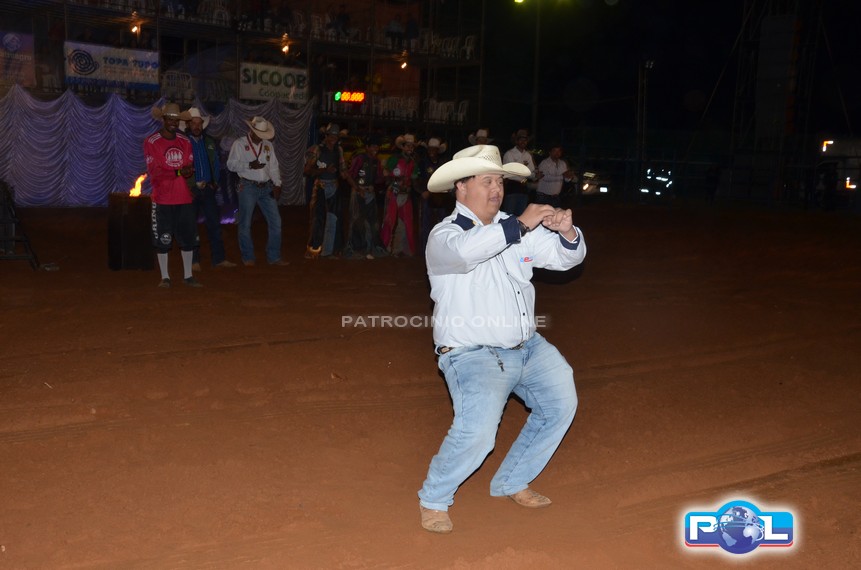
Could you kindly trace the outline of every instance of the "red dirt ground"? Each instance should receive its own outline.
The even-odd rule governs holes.
[[[731,499],[747,498],[766,510],[791,509],[797,518],[797,544],[782,553],[762,548],[744,559],[766,568],[856,568],[860,567],[861,426],[861,225],[857,216],[721,206],[715,209],[591,206],[574,210],[590,249],[582,271],[553,278],[539,275],[537,312],[550,318],[544,333],[573,365],[581,403],[574,425],[550,465],[532,486],[555,501],[549,509],[531,511],[487,494],[490,478],[527,415],[513,399],[499,429],[497,449],[456,495],[452,535],[436,536],[420,529],[416,492],[451,420],[450,402],[433,353],[429,328],[342,328],[343,315],[430,315],[428,289],[422,259],[308,261],[301,258],[307,225],[305,208],[284,208],[284,250],[290,266],[201,271],[204,289],[157,289],[158,272],[108,270],[106,209],[19,211],[41,263],[58,263],[59,271],[32,271],[25,261],[0,261],[0,462],[0,569],[294,569],[439,568],[444,569],[709,568],[738,560],[684,548],[680,525],[685,511],[714,509]],[[238,261],[235,227],[226,226],[229,258]],[[175,284],[181,275],[178,253],[170,254]],[[265,223],[255,224],[257,246],[262,252]]]

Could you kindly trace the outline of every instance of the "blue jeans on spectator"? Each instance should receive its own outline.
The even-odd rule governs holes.
[[[310,208],[311,213],[309,247],[313,249],[320,249],[322,256],[330,256],[334,254],[340,240],[340,208],[338,198],[339,180],[322,180],[318,179],[314,187],[314,192]]]
[[[571,368],[557,349],[536,332],[519,350],[479,346],[455,348],[439,356],[439,366],[445,376],[454,409],[454,420],[437,454],[431,461],[427,477],[418,495],[422,506],[429,509],[447,511],[459,486],[481,465],[494,446],[497,430],[503,411],[511,393],[520,397],[531,412],[522,430],[490,483],[490,495],[495,496],[512,495],[526,488],[546,466],[573,421],[578,402]]]
[[[254,247],[251,232],[251,225],[255,206],[259,206],[268,226],[268,238],[266,250],[267,261],[271,264],[281,260],[281,220],[270,181],[261,186],[247,180],[239,179],[239,191],[238,234],[241,256],[243,261],[255,261]]]
[[[195,193],[195,212],[198,217],[201,211],[204,213],[204,220],[210,245],[211,261],[213,266],[217,265],[225,260],[225,251],[222,238],[221,229],[221,213],[216,196],[217,188],[210,184]],[[194,251],[193,260],[195,263],[199,263],[200,259],[199,241]]]
[[[350,220],[347,243],[345,254],[348,249],[351,254],[374,254],[377,247],[381,246],[379,236],[379,224],[377,220],[377,207],[374,189],[369,187],[351,191],[350,208]]]

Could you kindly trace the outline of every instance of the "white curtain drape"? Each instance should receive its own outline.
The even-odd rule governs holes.
[[[15,85],[0,101],[0,128],[5,134],[0,140],[0,178],[14,189],[16,205],[30,207],[67,207],[106,206],[110,192],[128,192],[138,176],[146,171],[142,152],[143,140],[162,126],[151,115],[151,107],[136,107],[114,93],[101,107],[88,107],[70,90],[51,102],[34,99],[25,88]],[[212,115],[207,132],[221,141],[224,159],[234,139],[247,133],[248,127],[245,121],[255,115],[264,117],[273,124],[277,133],[274,141],[283,183],[281,203],[299,206],[305,202],[302,170],[309,132],[313,117],[313,103],[297,110],[277,101],[250,106],[231,99],[221,114]],[[205,114],[210,114],[198,100],[193,104]],[[146,181],[142,192],[149,193],[151,189]]]

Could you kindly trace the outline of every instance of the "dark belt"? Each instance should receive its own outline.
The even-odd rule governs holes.
[[[451,347],[443,346],[436,349],[437,354],[442,355],[447,353],[457,347]],[[517,350],[521,349],[525,345],[525,341],[513,347],[504,349],[508,350]],[[493,347],[496,348],[498,347]]]
[[[248,179],[242,178],[243,183],[245,183],[253,185],[259,187],[265,187],[269,185],[271,181],[265,181],[261,182],[255,181]]]

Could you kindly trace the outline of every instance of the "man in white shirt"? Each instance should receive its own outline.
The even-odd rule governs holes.
[[[515,146],[503,154],[503,163],[520,163],[528,167],[531,173],[526,179],[520,180],[509,179],[505,180],[505,195],[503,200],[502,211],[517,216],[523,213],[528,203],[528,196],[529,184],[537,180],[536,169],[533,156],[526,148],[530,138],[526,129],[520,129],[512,136]]]
[[[456,209],[432,230],[425,255],[434,307],[434,342],[454,408],[454,420],[436,456],[432,459],[426,479],[419,493],[422,528],[432,532],[447,533],[453,529],[448,512],[458,488],[482,463],[495,444],[496,432],[505,406],[512,393],[521,398],[532,413],[491,481],[490,495],[508,498],[528,508],[547,507],[552,501],[529,488],[529,483],[544,469],[572,422],[578,404],[572,370],[558,350],[535,331],[533,267],[564,271],[582,262],[587,250],[580,230],[573,225],[571,210],[561,210],[548,205],[530,204],[518,218],[501,212],[504,177],[528,177],[529,169],[521,163],[502,164],[498,149],[488,144],[464,149],[435,171],[427,183],[429,192],[455,191]]]
[[[538,165],[539,177],[536,196],[536,202],[540,204],[548,204],[558,208],[561,204],[560,196],[564,182],[576,181],[576,174],[562,158],[562,146],[552,146],[549,156]]]
[[[289,265],[281,257],[281,220],[277,205],[277,201],[281,191],[281,177],[277,158],[272,141],[275,135],[274,127],[263,117],[255,116],[250,121],[246,121],[250,128],[247,135],[234,141],[230,151],[226,165],[229,170],[238,174],[239,178],[238,191],[239,204],[238,221],[238,237],[242,261],[245,266],[254,266],[256,262],[251,230],[252,218],[255,206],[259,206],[268,226],[268,238],[266,252],[267,261],[271,265]]]

